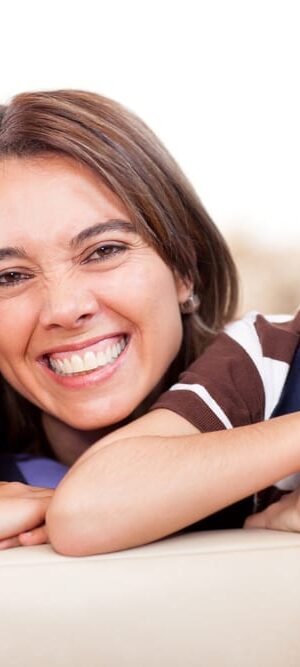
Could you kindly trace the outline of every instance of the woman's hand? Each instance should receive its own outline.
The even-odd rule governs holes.
[[[0,550],[18,546],[31,546],[48,542],[47,533],[45,523],[45,515],[54,492],[53,489],[34,487],[17,482],[0,482]]]
[[[244,524],[244,528],[261,528],[285,531],[300,532],[300,489],[296,489],[296,490],[285,495],[277,502],[270,505],[264,510],[247,518]]]

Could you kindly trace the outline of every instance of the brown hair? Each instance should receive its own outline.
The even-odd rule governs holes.
[[[184,337],[182,347],[176,365],[176,372],[187,366],[204,348],[213,337],[235,313],[238,294],[236,269],[225,241],[205,210],[192,187],[174,160],[153,132],[138,117],[116,102],[93,93],[75,90],[57,90],[59,91],[23,93],[13,98],[9,105],[0,107],[0,158],[14,156],[21,158],[58,153],[68,156],[91,168],[112,191],[117,194],[126,207],[139,232],[173,270],[194,285],[194,292],[199,298],[199,307],[196,313],[183,316]]]

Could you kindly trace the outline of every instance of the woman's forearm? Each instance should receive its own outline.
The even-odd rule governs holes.
[[[179,530],[255,492],[300,469],[300,414],[296,413],[266,422],[225,431],[205,434],[174,436],[139,436],[113,442],[107,446],[95,448],[86,459],[72,469],[56,490],[47,515],[47,525],[50,541],[59,552],[71,555],[86,555],[123,549],[152,541]]]

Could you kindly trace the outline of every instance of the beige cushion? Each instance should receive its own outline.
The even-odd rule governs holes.
[[[148,546],[113,554],[83,558],[69,558],[58,555],[48,546],[12,549],[0,553],[0,667],[269,667],[300,667],[300,535],[267,531],[244,531],[240,530],[180,535]]]

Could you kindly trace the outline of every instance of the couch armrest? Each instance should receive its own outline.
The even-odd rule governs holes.
[[[237,530],[178,535],[147,546],[112,554],[80,558],[63,557],[57,554],[48,546],[11,549],[0,553],[0,664],[6,667],[174,667],[300,667],[300,535],[260,530]]]

